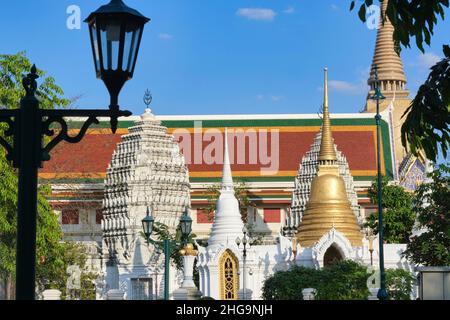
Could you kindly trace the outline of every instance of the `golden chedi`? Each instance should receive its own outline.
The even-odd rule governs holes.
[[[351,208],[351,204],[347,196],[345,184],[339,173],[339,169],[331,131],[331,125],[329,113],[328,98],[328,87],[327,68],[325,71],[323,123],[322,126],[322,136],[317,175],[312,182],[310,195],[303,218],[298,230],[297,239],[302,247],[309,247],[315,244],[327,233],[333,228],[339,231],[346,236],[353,246],[361,246],[363,236],[356,217]]]

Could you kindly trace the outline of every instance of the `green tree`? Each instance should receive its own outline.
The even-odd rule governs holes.
[[[25,96],[25,91],[22,86],[22,79],[23,75],[29,72],[32,66],[32,64],[26,56],[24,51],[23,51],[16,54],[0,55],[0,106],[10,109],[19,108],[21,98]],[[38,69],[37,73],[40,77],[40,84],[37,89],[36,94],[40,102],[40,108],[45,109],[63,108],[69,106],[71,101],[64,97],[64,91],[58,86],[57,86],[54,78],[46,75],[45,71]]]
[[[163,252],[164,249],[163,240],[168,239],[170,240],[170,250],[171,252],[170,257],[172,262],[178,270],[183,270],[183,266],[182,257],[180,251],[184,246],[182,242],[183,240],[181,229],[181,226],[178,225],[175,234],[171,233],[168,226],[164,224],[159,222],[155,222],[153,228],[153,233],[155,240],[150,239],[149,243],[153,244],[158,251]],[[192,243],[197,236],[193,233],[191,233],[185,243]],[[145,240],[145,235],[141,231],[141,235]]]
[[[254,245],[262,243],[263,234],[257,233],[254,229],[254,225],[248,222],[248,207],[256,207],[254,203],[250,201],[248,187],[245,181],[239,181],[239,180],[234,183],[234,187],[235,195],[238,201],[239,205],[239,209],[243,223],[245,224],[248,232],[248,234],[251,238],[251,243]],[[214,217],[214,213],[216,210],[217,202],[219,198],[220,194],[221,185],[217,184],[209,187],[206,191],[207,198],[208,204],[206,211],[210,213],[209,216],[210,221],[212,222]]]
[[[409,272],[405,270],[401,269],[386,269],[386,287],[388,292],[388,296],[390,300],[410,300],[410,295],[412,291],[414,282],[415,282],[415,277]]]
[[[431,266],[446,266],[450,265],[450,166],[442,164],[436,168],[430,175],[431,181],[422,184],[416,192],[413,203],[413,209],[417,217],[417,227],[423,231],[421,234],[411,237],[407,245],[407,249],[405,252],[406,257],[418,265]]]
[[[303,300],[302,290],[306,288],[316,288],[320,282],[320,271],[312,268],[309,268],[294,266],[290,270],[277,272],[265,280],[262,291],[262,296],[264,300]]]
[[[62,233],[57,216],[53,211],[46,199],[51,190],[48,186],[40,185],[38,193],[37,238],[37,252],[36,281],[38,289],[42,290],[50,288],[60,289],[64,294],[68,275],[66,271],[69,265],[79,265],[82,271],[85,271],[86,254],[81,246],[74,243],[62,243]],[[0,155],[0,278],[9,279],[11,284],[15,277],[17,206],[17,190],[18,180],[16,170],[9,165],[2,148]],[[20,100],[25,94],[21,83],[23,74],[28,73],[31,67],[31,63],[26,57],[24,52],[20,52],[14,55],[0,55],[0,106],[10,109],[18,108]],[[55,80],[51,77],[46,77],[44,71],[37,70],[42,80],[36,92],[39,99],[41,108],[51,109],[59,107],[66,107],[70,104],[70,100],[64,98],[62,89],[55,84]],[[87,272],[82,275],[82,286],[92,283],[94,276]],[[92,293],[85,293],[82,288],[79,295],[85,298],[92,297]],[[5,125],[0,125],[0,134],[4,137]]]
[[[247,208],[252,205],[251,201],[249,200],[248,191],[248,187],[244,181],[235,181],[234,187],[235,195],[239,203],[239,207],[241,218],[244,223],[248,223],[248,212]],[[209,187],[206,191],[208,204],[207,211],[212,213],[216,211],[216,206],[220,195],[221,185],[217,184]],[[213,217],[211,214],[211,222]]]
[[[317,289],[317,293],[316,298],[319,300],[364,300],[368,298],[369,292],[367,285],[367,281],[368,277],[367,268],[355,262],[349,260],[345,260],[333,264],[322,269],[321,272],[321,280]]]
[[[431,73],[426,81],[420,88],[414,100],[404,116],[407,114],[406,119],[402,127],[402,144],[416,155],[422,150],[426,153],[427,159],[436,160],[440,149],[445,158],[450,146],[450,47],[446,44],[443,49],[445,58],[431,68]],[[424,44],[430,45],[434,30],[438,23],[438,18],[444,20],[445,16],[444,9],[449,7],[449,0],[432,0],[422,1],[400,0],[389,0],[387,10],[383,20],[389,19],[395,29],[393,37],[398,46],[398,50],[411,47],[411,39],[415,38],[415,44],[421,51],[425,53]],[[360,20],[365,22],[367,9],[377,1],[371,0],[363,0],[358,12]],[[356,1],[351,1],[350,11],[355,8]]]
[[[415,222],[416,216],[412,209],[412,195],[409,193],[402,187],[398,185],[389,184],[388,179],[383,179],[382,184],[382,202],[383,206],[384,238],[387,243],[407,243],[410,236]],[[368,217],[366,225],[367,226],[374,230],[374,234],[378,234],[378,213],[373,213]],[[368,192],[372,204],[378,204],[377,182],[375,181],[369,189]]]

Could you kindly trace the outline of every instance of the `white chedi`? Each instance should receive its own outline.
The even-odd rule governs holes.
[[[150,109],[146,109],[140,120],[128,129],[129,133],[122,136],[122,140],[117,146],[107,171],[104,194],[102,227],[103,235],[103,255],[108,266],[108,273],[115,276],[107,275],[108,289],[120,287],[131,295],[132,290],[130,278],[148,277],[158,271],[163,260],[160,254],[155,254],[152,246],[148,247],[141,235],[142,227],[141,221],[146,214],[148,206],[151,210],[156,222],[162,223],[168,226],[170,232],[174,233],[179,222],[179,218],[190,203],[190,194],[189,173],[183,157],[176,142],[159,120],[152,114]]]
[[[227,130],[225,130],[225,145],[223,169],[222,180],[222,184],[220,192],[220,196],[217,202],[216,211],[212,228],[208,241],[209,246],[220,243],[234,242],[236,238],[240,237],[241,238],[243,234],[242,231],[244,226],[239,209],[239,203],[235,195],[228,150],[228,145]]]

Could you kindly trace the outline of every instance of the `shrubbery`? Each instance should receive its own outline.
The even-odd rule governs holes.
[[[369,292],[367,285],[367,280],[370,275],[367,271],[366,267],[352,261],[347,260],[338,262],[332,265],[319,270],[310,268],[300,267],[294,267],[288,271],[277,272],[265,281],[263,288],[263,298],[266,300],[303,300],[302,290],[306,288],[312,288],[317,289],[316,300],[364,300],[368,298]],[[390,298],[397,300],[408,300],[410,294],[414,278],[409,272],[402,270],[387,270],[386,284]]]

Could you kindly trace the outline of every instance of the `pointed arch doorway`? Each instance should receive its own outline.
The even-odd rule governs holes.
[[[239,268],[239,263],[236,257],[231,251],[227,249],[222,255],[219,262],[219,269],[220,298],[222,300],[238,300],[239,278],[238,272]]]
[[[337,262],[344,260],[344,256],[343,255],[340,251],[335,245],[331,245],[327,250],[324,255],[323,263],[324,267],[326,267],[331,265]]]

